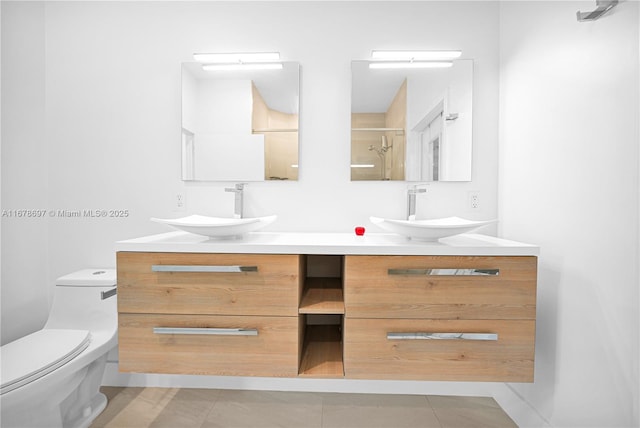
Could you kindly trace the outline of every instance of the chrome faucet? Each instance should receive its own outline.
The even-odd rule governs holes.
[[[243,218],[243,193],[244,187],[247,183],[238,183],[232,188],[225,188],[225,192],[231,192],[235,193],[234,208],[234,218]]]
[[[415,185],[408,187],[407,194],[407,220],[415,220],[416,212],[416,195],[419,193],[425,193],[427,189],[423,188],[419,188]]]

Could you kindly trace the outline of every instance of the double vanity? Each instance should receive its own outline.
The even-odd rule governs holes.
[[[368,233],[363,236],[345,233],[289,233],[251,232],[238,239],[221,240],[179,231],[117,242],[119,337],[119,365],[122,372],[215,375],[371,379],[533,382],[538,247],[478,234],[462,234],[427,243],[392,234]]]
[[[469,232],[491,222],[459,219],[415,220],[416,195],[427,190],[414,184],[407,191],[407,221],[371,217],[371,223],[390,234],[308,233],[270,233],[259,231],[276,217],[242,218],[242,182],[224,190],[235,194],[234,220],[195,216],[169,220],[151,219],[181,230],[117,243],[117,255],[120,370],[125,372],[212,375],[370,379],[533,382],[538,247]],[[351,150],[351,179],[414,182],[471,181],[473,59],[460,59],[461,51],[373,51],[371,61],[352,61]],[[224,53],[194,54],[195,63],[182,64],[182,180],[236,182],[298,179],[299,63],[280,62],[278,52],[267,54],[275,62],[265,64],[261,53],[233,54]],[[215,62],[244,55],[261,57],[261,64],[271,69],[235,72]],[[411,68],[380,73],[375,69],[397,64],[399,54]],[[415,65],[439,67],[414,69]]]

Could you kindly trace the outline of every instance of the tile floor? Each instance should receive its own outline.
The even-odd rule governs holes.
[[[304,428],[308,427],[381,428],[397,428],[438,427],[442,428],[485,427],[518,427],[492,398],[476,397],[322,393],[168,388],[135,388],[103,387],[102,391],[109,399],[109,405],[89,428],[144,427],[189,428],[194,427],[240,427],[244,428],[281,427]]]

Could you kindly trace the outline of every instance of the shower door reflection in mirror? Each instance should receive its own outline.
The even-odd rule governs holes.
[[[419,69],[369,69],[369,61],[352,61],[351,158],[351,180],[447,181],[470,181],[472,156],[472,98],[473,60],[454,60],[451,68]]]
[[[281,70],[270,70],[203,71],[201,62],[182,63],[182,179],[189,181],[243,181],[298,180],[299,69],[299,64],[295,62],[284,62]]]

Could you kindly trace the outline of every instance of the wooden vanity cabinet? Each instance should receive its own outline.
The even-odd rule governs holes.
[[[118,312],[135,313],[246,315],[297,316],[301,280],[300,265],[301,255],[174,253],[151,253],[119,252],[117,256],[119,297]]]
[[[120,370],[128,372],[182,374],[289,377],[298,375],[298,317],[232,316],[168,314],[136,314],[120,313],[119,321]]]
[[[345,258],[345,307],[344,364],[346,377],[369,379],[409,379],[475,381],[533,382],[534,362],[537,257],[379,256],[356,256]]]
[[[533,382],[535,330],[537,257],[533,256],[462,256],[330,255],[339,265],[339,277],[307,277],[307,263],[311,256],[291,254],[236,254],[143,252],[123,251],[117,253],[120,370],[125,372],[218,375],[374,379],[524,382]],[[326,325],[307,325],[307,317],[332,317],[339,322]]]
[[[119,365],[122,372],[256,376],[297,376],[300,351],[298,304],[300,298],[302,258],[297,255],[235,254],[163,253],[117,252],[119,332]]]

